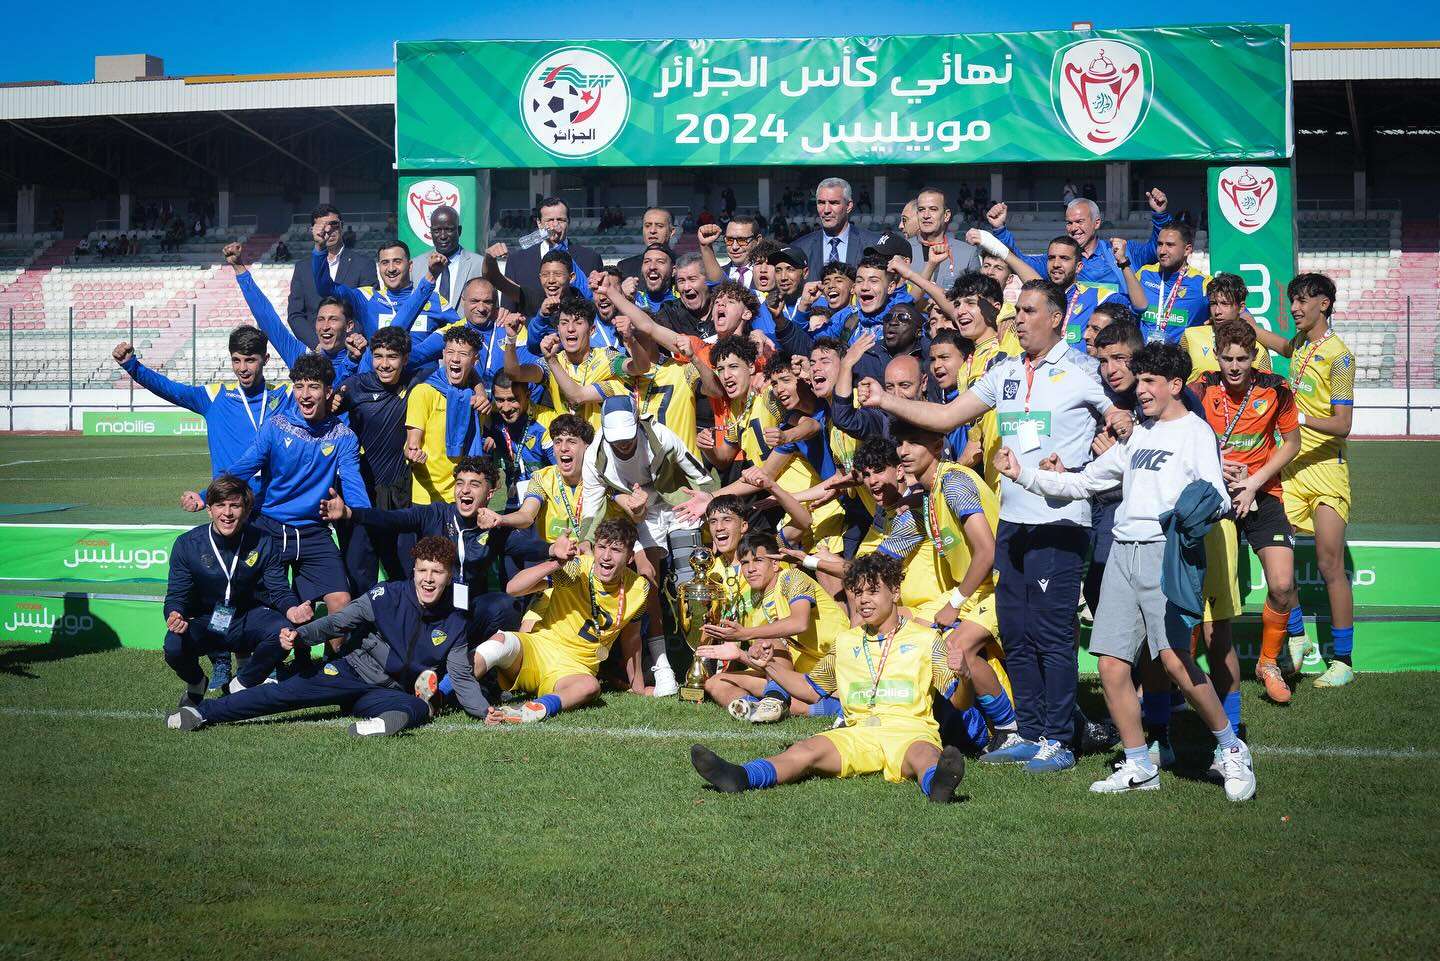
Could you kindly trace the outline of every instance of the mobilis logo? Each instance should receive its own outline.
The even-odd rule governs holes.
[[[408,222],[412,232],[426,244],[433,244],[429,224],[435,210],[442,206],[452,207],[463,220],[460,191],[456,185],[448,181],[439,179],[428,179],[413,184],[407,193],[406,206]]]
[[[1234,166],[1221,171],[1217,181],[1220,209],[1228,222],[1243,233],[1252,234],[1265,226],[1274,214],[1277,203],[1275,174],[1270,168]]]
[[[126,420],[100,420],[95,425],[95,433],[100,434],[141,435],[156,434],[156,426],[153,421],[145,420]]]
[[[1096,155],[1107,154],[1123,144],[1140,126],[1148,112],[1153,97],[1151,61],[1148,51],[1114,39],[1073,42],[1056,52],[1051,72],[1051,97],[1057,118],[1079,144]]]

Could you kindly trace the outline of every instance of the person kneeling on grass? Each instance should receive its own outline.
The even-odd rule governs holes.
[[[798,673],[808,672],[829,652],[833,638],[850,625],[846,613],[818,583],[802,571],[782,565],[777,537],[772,531],[756,530],[745,535],[737,552],[742,572],[751,592],[744,626],[730,619],[703,626],[708,643],[696,650],[697,657],[741,661],[742,645],[768,641],[775,656],[790,661]],[[787,689],[770,681],[756,664],[757,671],[720,671],[706,682],[706,692],[738,719],[764,722],[780,720],[792,708],[797,713],[808,713],[808,706],[821,698],[805,699],[791,706]]]
[[[333,657],[275,684],[266,684],[181,709],[167,718],[167,727],[189,732],[207,724],[239,721],[309,707],[336,705],[360,719],[348,727],[352,736],[388,735],[429,722],[433,713],[432,701],[441,675],[449,675],[458,702],[471,716],[486,717],[490,706],[472,672],[466,615],[452,605],[451,583],[456,551],[454,545],[440,536],[426,536],[413,547],[414,571],[412,580],[383,582],[339,611],[298,628],[281,630],[278,641],[287,648],[338,637]]]
[[[486,724],[538,722],[595,701],[601,691],[597,674],[618,637],[633,693],[645,694],[644,679],[640,658],[640,614],[645,610],[650,582],[629,568],[637,535],[636,525],[628,519],[609,519],[596,526],[592,553],[580,556],[577,543],[564,533],[549,546],[550,559],[515,575],[506,587],[511,596],[524,596],[549,588],[536,608],[525,619],[534,629],[499,633],[477,646],[473,668],[477,677],[495,669],[503,689],[523,691],[537,696],[521,705],[490,709]]]
[[[1053,499],[1080,500],[1121,482],[1123,493],[1116,515],[1112,552],[1105,568],[1089,651],[1095,656],[1107,706],[1122,738],[1125,759],[1110,776],[1091,784],[1092,793],[1116,793],[1160,788],[1159,771],[1148,750],[1131,669],[1144,643],[1215,737],[1220,749],[1219,767],[1228,799],[1241,802],[1254,796],[1256,783],[1250,749],[1237,735],[1209,680],[1190,655],[1191,628],[1186,613],[1198,622],[1203,603],[1199,576],[1194,576],[1182,527],[1198,542],[1207,524],[1190,522],[1196,517],[1218,518],[1232,507],[1214,433],[1205,421],[1188,410],[1182,399],[1190,369],[1189,359],[1178,345],[1149,343],[1138,352],[1130,364],[1137,378],[1136,393],[1142,418],[1133,431],[1079,471],[1065,473],[1054,454],[1035,467],[1023,467],[1008,446],[997,453],[997,470],[1023,489]]]
[[[223,472],[212,481],[205,493],[211,521],[179,536],[172,549],[165,605],[167,632],[163,643],[165,661],[187,685],[179,706],[196,706],[204,700],[207,684],[199,662],[200,655],[239,653],[244,659],[237,675],[224,687],[232,694],[261,683],[286,654],[277,640],[281,629],[312,619],[311,605],[299,603],[287,580],[283,560],[268,536],[247,524],[253,505],[253,494],[246,481]]]
[[[842,632],[835,638],[834,689],[843,702],[845,726],[807,738],[774,757],[754,760],[740,766],[726,761],[701,744],[691,746],[691,761],[697,772],[719,791],[730,793],[794,782],[812,776],[851,776],[881,771],[887,781],[917,780],[923,793],[938,804],[951,801],[964,773],[964,755],[957,747],[941,747],[939,729],[932,714],[932,691],[945,689],[952,679],[943,643],[937,645],[931,624],[914,622],[898,608],[902,571],[899,559],[876,553],[853,561],[842,580],[851,606],[862,625]]]

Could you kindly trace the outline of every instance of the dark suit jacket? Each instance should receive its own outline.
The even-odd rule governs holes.
[[[808,280],[815,281],[820,279],[828,247],[823,229],[818,229],[806,234],[795,241],[794,245],[806,252],[808,266]],[[860,262],[863,249],[879,240],[879,235],[867,230],[862,229],[852,221],[844,257],[845,262],[853,266]]]
[[[310,247],[305,250],[304,256],[297,256],[291,280],[287,316],[288,325],[297,338],[310,349],[317,345],[314,323],[320,300],[311,271]],[[377,284],[376,260],[345,246],[341,252],[339,263],[334,279],[336,283],[352,287]]]
[[[508,308],[532,313],[538,308],[543,298],[538,279],[542,245],[538,244],[528,249],[516,249],[510,252],[504,264],[506,276],[525,290],[525,304],[508,303]],[[602,258],[588,247],[572,242],[568,248],[578,272],[583,271],[586,275],[603,267]]]
[[[640,278],[643,261],[643,253],[620,260],[616,265],[624,278]]]

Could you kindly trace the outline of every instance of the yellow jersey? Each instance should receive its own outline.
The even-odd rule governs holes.
[[[563,532],[578,540],[582,516],[581,485],[570,486],[564,479],[558,466],[550,465],[539,469],[532,474],[526,493],[526,500],[534,499],[540,501],[540,509],[535,526],[546,543],[554,542]]]
[[[782,620],[790,615],[792,603],[799,600],[811,601],[811,615],[806,629],[787,640],[796,672],[808,672],[822,656],[828,652],[837,633],[849,626],[849,618],[834,599],[817,582],[802,571],[787,567],[781,569],[773,586],[762,593],[751,590],[746,626],[756,626]]]
[[[603,396],[621,396],[634,394],[638,415],[664,425],[681,438],[693,455],[704,462],[697,444],[696,394],[701,374],[689,363],[682,364],[672,361],[666,361],[643,374],[596,383]]]
[[[1289,382],[1301,413],[1307,417],[1330,417],[1337,406],[1354,406],[1355,356],[1331,328],[1320,340],[1312,342],[1297,334],[1292,346]],[[1301,449],[1292,467],[1305,466],[1326,462],[1347,463],[1347,444],[1345,439],[1318,432],[1306,426],[1302,421],[1300,429]]]
[[[837,472],[849,474],[853,469],[855,456],[861,440],[830,424],[827,417],[827,437],[830,450]],[[854,488],[854,494],[858,496],[867,511],[873,514],[878,507],[867,487],[862,484]]]
[[[431,384],[421,383],[413,387],[406,402],[406,428],[419,428],[423,433],[421,449],[426,456],[425,463],[412,464],[412,502],[417,505],[454,501],[454,469],[456,461],[448,456],[446,441],[446,422],[447,400],[446,395]]]
[[[601,428],[601,404],[597,402],[586,403],[570,408],[551,369],[552,364],[563,365],[565,370],[579,386],[598,386],[611,382],[621,383],[621,393],[626,389],[620,376],[615,373],[615,361],[621,356],[610,348],[592,348],[579,364],[573,364],[563,352],[545,361],[545,382],[551,407],[557,411],[569,410],[589,423],[598,435]],[[603,394],[605,388],[600,387]]]
[[[737,399],[730,402],[731,416],[726,425],[726,442],[739,447],[751,465],[761,467],[773,449],[764,440],[764,430],[779,426],[784,422],[785,412],[767,389],[762,393],[752,391],[744,400]],[[780,486],[790,494],[805,491],[819,483],[818,472],[805,456],[796,453],[777,479]]]
[[[1192,381],[1206,372],[1219,372],[1214,327],[1208,322],[1203,324],[1186,328],[1182,334],[1180,344],[1190,358],[1192,369],[1190,377]],[[1272,371],[1272,365],[1268,350],[1257,344],[1257,355],[1253,366],[1255,370]]]
[[[535,633],[545,635],[548,642],[564,650],[593,671],[607,658],[611,647],[625,627],[644,611],[649,593],[649,582],[630,568],[622,569],[618,582],[612,585],[603,585],[593,573],[594,561],[592,555],[580,555],[556,571],[545,594],[543,614]]]
[[[983,514],[993,534],[998,524],[998,498],[973,471],[961,465],[941,462],[937,469],[918,516],[912,511],[910,523],[898,526],[880,547],[888,553],[907,561],[901,588],[901,598],[903,605],[914,610],[940,599],[961,583],[971,563],[972,555],[962,529],[965,519],[977,513]],[[993,591],[993,572],[971,594],[972,599],[982,598]]]
[[[833,678],[826,675],[827,664],[818,664],[811,677],[817,685],[834,693],[842,702],[845,726],[885,726],[886,722],[900,726],[922,726],[938,736],[938,726],[932,713],[932,692],[943,692],[955,677],[948,667],[943,638],[926,623],[906,618],[891,637],[870,633],[863,627],[848,628],[837,635],[834,642]]]
[[[1013,330],[1007,330],[1003,337],[991,337],[977,345],[957,379],[957,386],[961,393],[968,390],[999,360],[1021,356],[1022,351]],[[1001,445],[996,411],[989,409],[971,427],[972,435],[978,432],[982,460],[980,473],[985,483],[993,491],[998,491],[999,473],[993,462]]]
[[[717,553],[713,555],[707,568],[699,573],[708,580],[717,580],[724,584],[724,595],[720,608],[720,617],[743,624],[748,623],[746,619],[751,609],[751,591],[741,572],[739,561],[727,562]]]

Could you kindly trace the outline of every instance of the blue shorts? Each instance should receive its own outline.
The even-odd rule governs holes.
[[[321,599],[327,594],[340,592],[349,593],[349,581],[339,548],[335,543],[329,525],[317,524],[298,527],[284,524],[262,514],[254,516],[252,524],[271,537],[274,546],[291,573],[294,588],[301,601],[313,601]]]

